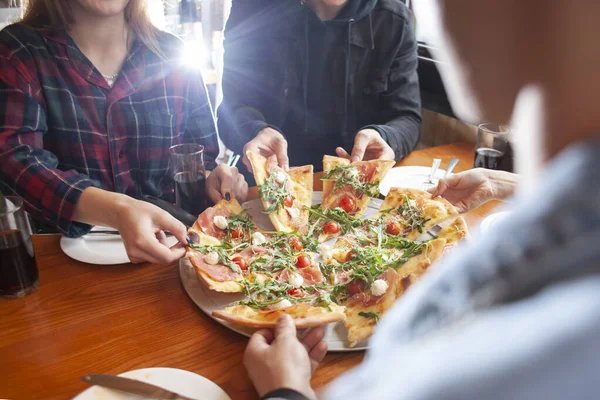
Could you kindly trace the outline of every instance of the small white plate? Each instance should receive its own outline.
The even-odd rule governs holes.
[[[481,234],[487,234],[492,231],[495,226],[499,223],[505,219],[510,216],[511,212],[509,211],[503,211],[491,214],[482,220],[480,226],[479,230]]]
[[[222,310],[232,303],[243,299],[244,295],[237,293],[220,293],[209,289],[199,280],[191,263],[186,257],[180,260],[180,276],[185,290],[195,304],[205,313],[219,323],[240,334],[249,337],[254,333],[255,329],[240,326],[212,317],[212,312],[216,310]],[[358,351],[367,349],[368,341],[360,342],[354,347],[350,347],[350,343],[347,338],[347,330],[342,322],[328,324],[325,328],[326,332],[324,341],[328,343],[329,351],[343,352],[348,351]],[[270,230],[274,229],[267,215],[263,213],[263,206],[260,200],[256,199],[242,204],[257,226],[265,230]],[[372,216],[380,209],[383,200],[372,199],[364,215],[365,219]],[[322,200],[322,192],[313,192],[313,204],[320,204]],[[333,245],[336,239],[332,239],[325,244]]]
[[[61,248],[66,255],[76,260],[90,264],[105,265],[110,265],[130,263],[124,244],[120,235],[105,235],[100,234],[96,235],[85,235],[79,238],[72,238],[62,237],[60,243]],[[167,237],[167,243],[171,246],[177,242],[177,239],[173,237]],[[92,230],[113,230],[115,229],[100,226],[96,226]]]
[[[380,184],[380,193],[385,196],[389,192],[390,188],[395,187],[419,189],[422,189],[423,183],[428,181],[431,171],[431,167],[415,166],[404,166],[390,169]],[[438,169],[434,177],[433,182],[437,185],[438,180],[444,177],[446,170]]]
[[[145,368],[131,371],[120,374],[119,376],[138,380],[152,384],[190,398],[206,400],[232,400],[218,385],[206,378],[192,372],[173,368]],[[97,386],[93,386],[76,396],[73,400],[142,400],[142,397],[110,389]]]

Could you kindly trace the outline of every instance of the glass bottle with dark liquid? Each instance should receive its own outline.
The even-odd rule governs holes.
[[[206,192],[205,179],[204,175],[190,172],[180,172],[174,175],[175,184],[176,204],[188,212],[194,215],[198,215],[204,211],[207,207],[207,196]]]
[[[36,290],[39,284],[38,279],[38,272],[30,236],[18,230],[0,231],[0,295],[8,297],[21,297]]]

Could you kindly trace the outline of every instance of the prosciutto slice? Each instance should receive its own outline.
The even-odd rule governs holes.
[[[399,275],[392,269],[387,269],[384,273],[379,276],[378,279],[384,279],[388,284],[388,291],[380,296],[374,296],[370,290],[360,293],[354,294],[348,298],[348,303],[359,306],[368,307],[372,306],[381,302],[386,295],[392,288],[395,282],[399,279]]]
[[[213,220],[215,216],[223,216],[229,218],[231,214],[229,210],[224,207],[212,207],[207,209],[202,213],[198,216],[197,222],[200,227],[204,233],[208,235],[216,238],[221,239],[226,236],[226,231],[220,229],[214,224]]]
[[[320,270],[317,266],[312,266],[296,270],[296,273],[302,277],[306,285],[312,285],[324,282],[323,281],[323,276]],[[278,277],[278,280],[284,282],[288,282],[290,277],[290,272],[288,269],[284,269]]]
[[[230,268],[221,264],[212,265],[205,262],[205,255],[199,252],[194,252],[189,255],[190,260],[195,268],[203,272],[207,275],[213,280],[219,282],[233,281],[238,280],[242,278],[241,274],[236,273]]]

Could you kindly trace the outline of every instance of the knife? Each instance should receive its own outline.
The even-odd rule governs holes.
[[[441,230],[450,225],[454,221],[463,215],[459,214],[457,215],[452,215],[440,221],[426,232],[421,235],[415,242],[424,242],[430,240],[436,239]]]
[[[195,400],[190,398],[151,384],[133,379],[104,374],[84,375],[81,379],[88,384],[101,386],[107,388],[118,390],[151,399],[176,400]]]
[[[181,222],[187,227],[193,226],[197,219],[197,217],[189,213],[180,207],[177,206],[166,201],[153,196],[148,195],[144,195],[142,198],[143,200],[156,206],[162,209],[170,214],[175,218]]]

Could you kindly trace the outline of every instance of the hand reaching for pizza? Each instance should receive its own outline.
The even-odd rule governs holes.
[[[310,385],[310,380],[319,363],[324,357],[327,351],[327,345],[323,340],[325,330],[321,327],[313,329],[302,340],[298,340],[296,329],[292,319],[289,315],[283,314],[277,321],[277,325],[274,331],[270,330],[260,330],[251,337],[244,355],[243,362],[250,378],[261,398],[272,391],[283,388],[292,389],[314,400],[316,397]]]
[[[338,157],[349,159],[353,162],[357,161],[381,159],[386,160],[395,160],[395,155],[393,149],[389,146],[377,131],[373,129],[364,129],[357,133],[354,141],[354,145],[351,155],[345,150],[339,146],[336,150]]]
[[[277,159],[277,164],[287,172],[289,169],[289,160],[287,152],[288,148],[288,143],[281,133],[274,129],[270,128],[265,128],[259,132],[256,137],[246,144],[243,149],[243,156],[242,161],[249,171],[253,172],[252,166],[246,154],[247,151],[250,150],[261,155],[267,159],[274,155]]]
[[[128,257],[133,263],[146,262],[168,265],[178,260],[185,255],[186,251],[185,247],[187,230],[184,225],[165,211],[149,203],[140,201],[123,194],[111,192],[93,187],[84,190],[77,204],[73,220],[93,225],[99,225],[111,227],[118,230],[123,240]],[[164,231],[172,233],[180,242],[169,248]]]
[[[215,204],[224,199],[229,201],[232,196],[236,198],[240,203],[246,201],[248,190],[248,186],[242,174],[240,174],[237,168],[228,166],[224,164],[219,164],[209,175],[206,181],[206,186],[207,194]]]
[[[510,196],[514,191],[517,181],[517,175],[506,172],[478,168],[456,174],[448,178],[440,180],[438,186],[429,190],[433,197],[440,196],[445,198],[456,207],[459,212],[463,213],[475,208],[488,201],[495,199],[501,199]]]

